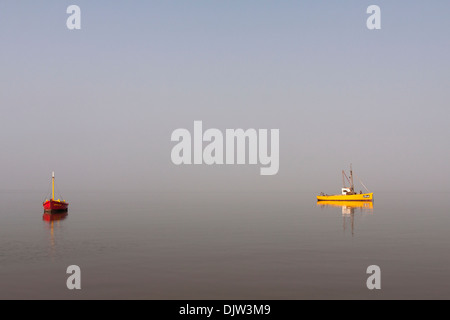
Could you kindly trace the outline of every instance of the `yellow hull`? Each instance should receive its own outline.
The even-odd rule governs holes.
[[[344,195],[331,195],[317,196],[317,200],[320,201],[373,201],[373,193],[368,193],[364,194]]]

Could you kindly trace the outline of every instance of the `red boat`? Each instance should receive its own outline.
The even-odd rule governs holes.
[[[47,212],[63,212],[68,211],[68,203],[63,200],[56,200],[50,199],[52,200],[47,200],[43,203],[44,211]]]
[[[49,200],[45,200],[43,203],[43,207],[45,212],[50,213],[56,213],[67,212],[69,203],[68,204],[65,200],[61,200],[59,199],[55,200],[54,193],[55,195],[54,189],[55,191],[54,185],[55,177],[53,171],[52,176],[52,198]]]

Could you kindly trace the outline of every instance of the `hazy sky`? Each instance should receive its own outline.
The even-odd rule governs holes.
[[[262,1],[11,1],[1,0],[0,5],[0,190],[27,190],[46,191],[52,170],[56,171],[58,184],[70,201],[70,192],[78,190],[171,191],[223,191],[338,192],[341,185],[340,171],[350,164],[371,191],[450,191],[449,109],[450,93],[450,1]],[[259,165],[233,166],[175,166],[170,160],[172,130],[183,127],[193,131],[193,120],[202,120],[204,128],[251,128],[280,129],[280,170],[276,176],[259,176]],[[82,30],[70,32],[66,27],[66,7],[71,4],[80,5],[82,13]],[[369,31],[366,27],[366,9],[371,3],[381,6],[382,30]]]

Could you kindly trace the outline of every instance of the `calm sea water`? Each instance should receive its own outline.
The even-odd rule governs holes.
[[[0,193],[0,299],[192,299],[450,299],[450,194],[415,193],[375,194],[374,207],[318,206],[314,194],[274,193],[215,193],[169,194],[87,193],[71,194],[69,214],[64,219],[50,222],[43,219],[40,194],[28,192]],[[82,290],[69,291],[66,287],[66,267],[74,264],[81,267]],[[375,264],[381,267],[381,290],[367,290],[367,266]]]

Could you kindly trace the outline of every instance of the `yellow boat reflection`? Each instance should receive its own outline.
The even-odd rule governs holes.
[[[363,201],[317,201],[317,205],[320,206],[326,206],[341,207],[344,209],[348,209],[361,208],[366,209],[373,210],[373,202]]]
[[[317,206],[322,207],[342,207],[343,227],[345,233],[346,227],[346,220],[349,219],[351,224],[351,231],[352,237],[354,234],[354,218],[356,210],[360,211],[364,214],[365,213],[373,214],[373,202],[361,201],[317,201]]]

